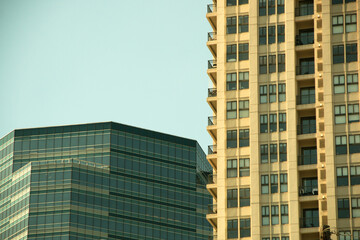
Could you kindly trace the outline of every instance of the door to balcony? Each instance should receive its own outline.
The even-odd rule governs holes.
[[[302,227],[304,228],[319,227],[319,210],[317,209],[304,209],[303,212],[303,218],[301,222],[302,223]]]

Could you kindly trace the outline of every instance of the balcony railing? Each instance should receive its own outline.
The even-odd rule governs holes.
[[[213,69],[217,67],[217,63],[216,60],[208,60],[208,69]]]
[[[208,97],[216,97],[217,95],[217,89],[215,88],[209,88],[208,91]]]
[[[311,104],[315,103],[315,94],[311,94],[307,95],[303,95],[297,96],[297,105],[310,104]]]
[[[216,179],[217,175],[215,174],[209,174],[208,177],[208,184],[212,184],[216,183]]]
[[[208,41],[212,41],[217,39],[217,36],[216,32],[208,32]]]
[[[212,235],[208,237],[208,240],[217,240],[217,235]]]
[[[216,125],[216,120],[217,120],[216,116],[212,116],[208,117],[208,126],[211,126]]]
[[[208,154],[216,154],[217,152],[217,145],[209,145],[208,148]]]
[[[312,154],[308,155],[300,155],[298,158],[298,164],[301,165],[308,165],[317,164],[317,154]]]
[[[298,125],[297,128],[297,133],[298,135],[307,134],[316,133],[316,124],[305,124],[301,125]]]
[[[314,74],[315,70],[315,67],[313,63],[308,65],[302,66],[297,66],[296,69],[296,75],[301,75]]]
[[[215,204],[209,204],[208,207],[208,214],[216,214],[217,212],[217,205]]]
[[[295,15],[298,16],[302,16],[313,15],[314,11],[314,7],[313,3],[309,3],[305,4],[301,4],[300,7],[296,8],[295,11]]]
[[[305,196],[318,195],[318,186],[316,185],[312,186],[303,186],[299,187],[299,196]]]
[[[302,45],[313,44],[314,42],[314,32],[310,32],[308,33],[304,33],[300,35],[297,35],[296,38],[296,45]]]
[[[303,228],[319,227],[319,217],[312,217],[308,218],[300,218],[300,227]]]
[[[214,4],[208,4],[207,7],[207,13],[211,13],[216,12],[216,5]]]

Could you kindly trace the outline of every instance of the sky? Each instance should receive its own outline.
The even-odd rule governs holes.
[[[212,142],[206,130],[207,117],[212,114],[206,100],[210,80],[206,73],[207,61],[211,56],[206,46],[207,32],[212,30],[205,17],[207,1],[184,0],[180,1],[158,0],[18,0],[0,0],[0,138],[15,129],[96,122],[112,121],[180,136],[197,140],[204,149]]]

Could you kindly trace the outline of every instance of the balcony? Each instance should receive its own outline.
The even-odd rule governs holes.
[[[302,124],[297,126],[297,133],[298,135],[309,134],[316,133],[316,123],[312,124]]]
[[[212,13],[216,12],[216,5],[214,4],[208,4],[207,7],[207,13]]]
[[[296,36],[296,46],[306,45],[310,44],[314,44],[314,32],[307,32],[305,33],[301,33],[301,34]]]
[[[208,126],[212,126],[216,125],[217,121],[217,120],[216,116],[212,116],[208,117]]]
[[[208,237],[208,240],[217,240],[217,235],[212,235]]]
[[[217,19],[216,12],[217,8],[215,4],[210,4],[208,5],[207,6],[207,12],[206,16],[210,24],[215,31],[216,29]]]
[[[308,228],[319,227],[319,217],[308,217],[306,218],[300,218],[300,227],[303,228]]]
[[[208,148],[208,152],[209,156],[211,154],[216,154],[217,152],[217,145],[209,145]]]
[[[312,185],[308,186],[300,186],[299,189],[299,196],[313,196],[318,195],[318,186],[316,185]]]
[[[313,62],[307,65],[299,66],[296,67],[296,75],[303,75],[314,74],[315,72],[315,66]]]
[[[311,2],[307,2],[309,3],[301,3],[299,7],[297,8],[295,8],[295,16],[298,17],[304,16],[313,15],[314,11],[314,4]]]
[[[217,89],[215,88],[209,88],[208,91],[208,97],[216,97],[217,95]]]
[[[312,104],[316,103],[315,102],[315,94],[310,94],[308,95],[301,95],[296,97],[297,102],[296,100],[297,105]]]
[[[213,198],[217,199],[217,186],[216,182],[217,178],[215,174],[210,174],[208,177],[208,185],[207,183],[206,187],[209,192],[213,197]]]
[[[208,41],[212,41],[217,40],[217,36],[216,32],[208,32]]]
[[[216,60],[208,60],[208,69],[216,69],[217,68],[217,64]]]
[[[311,154],[309,155],[300,155],[298,158],[298,165],[302,166],[303,165],[310,165],[317,164],[317,154]]]
[[[208,206],[208,210],[207,214],[217,214],[217,205],[215,204],[209,204]]]
[[[209,32],[208,35],[208,39],[207,46],[214,57],[216,58],[217,54],[217,36],[216,32]]]

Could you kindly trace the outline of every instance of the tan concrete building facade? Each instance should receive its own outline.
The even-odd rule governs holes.
[[[296,240],[300,239],[313,240],[322,239],[323,225],[328,225],[333,233],[330,239],[360,239],[360,139],[358,75],[359,69],[359,2],[354,0],[216,0],[207,7],[206,16],[213,30],[208,35],[207,45],[214,58],[208,62],[208,74],[214,86],[208,90],[207,101],[214,114],[209,118],[207,130],[213,139],[207,158],[214,169],[212,182],[206,186],[213,197],[214,205],[209,208],[208,220],[215,229],[212,239]]]

